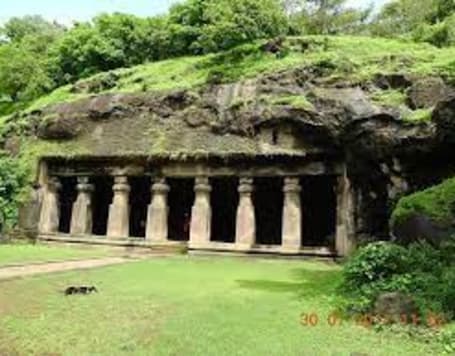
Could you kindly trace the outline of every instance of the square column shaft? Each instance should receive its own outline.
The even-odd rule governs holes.
[[[44,193],[43,201],[40,215],[39,232],[45,234],[54,234],[58,232],[60,219],[59,191],[61,188],[61,184],[56,177],[52,177],[47,184]]]
[[[117,238],[125,238],[129,236],[129,212],[130,214],[129,199],[130,187],[126,176],[116,176],[113,188],[114,194],[113,201],[109,208],[109,213],[107,233],[108,237]]]
[[[255,215],[254,206],[252,200],[252,193],[254,189],[253,184],[253,179],[249,178],[241,178],[238,190],[239,194],[239,204],[237,209],[236,226],[236,250],[246,251],[252,248],[255,243],[256,236]]]
[[[282,252],[287,253],[298,253],[301,247],[302,215],[302,211],[300,194],[301,190],[300,184],[298,178],[286,178],[285,180],[283,192],[284,192],[283,218],[282,239]]]
[[[92,214],[92,196],[94,189],[94,185],[89,183],[89,177],[79,177],[78,180],[77,189],[78,193],[77,198],[73,206],[71,224],[71,228],[70,230],[72,235],[90,235],[92,232],[93,221]]]
[[[336,251],[339,256],[349,256],[354,250],[356,246],[355,235],[355,222],[354,218],[355,202],[354,193],[352,185],[345,168],[344,175],[338,178],[337,201],[337,215],[336,238]]]
[[[152,187],[152,201],[148,208],[148,212],[146,234],[146,240],[158,243],[166,242],[168,238],[168,216],[169,212],[168,203],[168,194],[170,190],[169,186],[166,183],[165,179],[159,179]]]
[[[190,234],[190,248],[203,248],[208,246],[210,242],[211,224],[211,208],[210,199],[211,187],[208,178],[203,177],[201,178],[196,178],[195,187],[195,201],[192,210]]]

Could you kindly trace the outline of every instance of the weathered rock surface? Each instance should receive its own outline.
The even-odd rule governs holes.
[[[321,71],[328,70],[320,67],[285,70],[232,84],[214,84],[194,90],[179,90],[163,93],[148,92],[123,94],[100,94],[73,102],[58,104],[24,115],[28,126],[20,129],[41,139],[63,141],[84,139],[88,147],[98,146],[112,154],[121,146],[124,152],[136,154],[146,147],[163,154],[174,149],[190,154],[213,152],[228,155],[234,153],[260,154],[259,147],[267,146],[267,153],[288,154],[323,152],[340,158],[348,163],[348,172],[357,188],[358,210],[356,214],[360,234],[382,236],[388,234],[388,210],[397,198],[447,176],[449,167],[455,160],[446,153],[455,146],[455,95],[444,96],[452,90],[439,78],[413,78],[404,74],[381,74],[370,82],[328,81],[321,77]],[[370,94],[382,89],[407,90],[410,108],[426,108],[435,106],[431,121],[416,123],[406,122],[400,115],[400,111],[374,102]],[[292,147],[261,143],[263,129],[291,127],[297,138]],[[107,75],[94,82],[78,84],[86,87],[74,88],[75,91],[94,92],[108,88],[113,79]],[[407,227],[402,227],[403,237],[416,233]]]
[[[448,95],[449,89],[441,78],[435,77],[425,78],[416,80],[409,89],[407,93],[409,105],[411,109],[419,109],[430,108],[436,105],[440,100]]]
[[[386,317],[390,320],[394,320],[397,322],[399,322],[403,315],[409,318],[413,315],[417,315],[417,308],[412,298],[404,294],[397,292],[390,293],[384,293],[379,295],[375,303],[374,310],[374,314]]]
[[[438,246],[455,232],[455,225],[445,224],[438,224],[427,216],[420,214],[416,214],[409,217],[400,222],[394,223],[392,233],[396,242],[406,245],[419,240],[423,240],[428,242],[434,246]]]

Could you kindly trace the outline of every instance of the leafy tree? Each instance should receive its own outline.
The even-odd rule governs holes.
[[[384,6],[371,25],[371,32],[376,35],[389,37],[404,36],[412,37],[416,40],[426,41],[438,45],[450,45],[451,17],[455,12],[455,0],[394,0]]]
[[[52,88],[53,84],[46,71],[45,66],[40,58],[36,58],[32,52],[27,50],[23,47],[12,44],[8,44],[0,47],[0,96],[5,95],[10,97],[14,102],[20,100],[28,100],[44,93]]]
[[[176,44],[182,50],[186,50],[190,53],[204,53],[228,49],[240,44],[262,38],[269,38],[285,34],[288,28],[287,19],[282,8],[277,0],[190,0],[184,3],[176,5],[171,9],[169,18],[172,42]]]
[[[116,14],[98,16],[91,22],[77,24],[74,28],[68,31],[54,47],[52,51],[55,75],[59,82],[66,82],[90,75],[98,72],[142,63],[147,60],[161,58],[156,49],[162,49],[158,43],[166,37],[163,33],[164,22],[161,18],[143,19],[132,15]]]
[[[285,0],[283,4],[285,8],[288,12],[291,19],[291,34],[301,34],[305,33],[312,34],[324,34],[353,33],[360,32],[367,20],[371,12],[372,8],[364,10],[359,10],[347,7],[346,0]]]
[[[25,16],[23,17],[15,17],[11,19],[0,29],[0,33],[7,41],[12,42],[19,42],[28,36],[39,34],[45,34],[52,35],[56,36],[64,30],[64,27],[56,23],[52,23],[47,21],[40,16]]]

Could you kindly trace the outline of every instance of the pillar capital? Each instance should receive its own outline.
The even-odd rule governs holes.
[[[62,186],[62,185],[58,177],[50,177],[47,183],[47,189],[52,192],[57,193],[61,190]]]
[[[78,192],[92,193],[94,190],[95,189],[93,184],[90,183],[90,181],[89,177],[78,177],[77,181],[77,185],[76,187]]]
[[[159,178],[155,180],[155,181],[152,185],[151,189],[152,193],[159,194],[167,194],[170,190],[169,186],[164,178]]]
[[[286,193],[300,193],[302,189],[301,190],[300,182],[299,178],[295,178],[291,177],[292,178],[285,178],[284,183],[283,192]]]
[[[212,190],[208,177],[197,177],[195,180],[195,185],[194,189],[196,193],[210,193]]]
[[[254,189],[253,180],[252,178],[240,178],[239,183],[238,191],[240,194],[241,195],[247,195],[253,193]]]
[[[114,178],[114,182],[113,189],[114,193],[118,192],[123,193],[129,193],[130,191],[130,186],[128,182],[128,177],[126,176],[115,176]]]

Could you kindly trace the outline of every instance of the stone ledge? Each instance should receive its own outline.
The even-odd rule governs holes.
[[[76,243],[96,245],[118,246],[123,247],[139,247],[148,248],[171,247],[184,247],[188,244],[185,242],[173,241],[169,241],[161,243],[156,243],[148,241],[142,238],[110,238],[103,236],[73,236],[61,234],[56,235],[39,235],[38,240],[41,241],[50,241],[61,242]]]
[[[212,242],[205,244],[190,244],[186,241],[169,241],[161,243],[152,242],[139,238],[109,238],[102,236],[81,236],[77,237],[63,234],[57,235],[39,235],[38,241],[49,242],[94,245],[120,247],[134,247],[155,250],[170,248],[184,248],[189,246],[189,250],[194,251],[221,252],[243,254],[263,254],[287,256],[304,256],[327,257],[337,257],[336,252],[326,247],[303,247],[297,250],[287,250],[278,245],[255,245],[247,249],[234,243]]]

